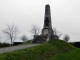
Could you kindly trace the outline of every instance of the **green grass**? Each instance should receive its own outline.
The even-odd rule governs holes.
[[[50,58],[49,60],[80,60],[80,48],[74,48],[76,49],[71,49],[71,52],[66,53],[58,54]],[[68,45],[67,44],[67,46],[68,46]],[[61,48],[61,47],[60,46],[60,48]],[[66,51],[65,50],[65,52],[66,52]]]
[[[59,57],[60,58],[62,57],[65,60],[64,58],[67,58],[67,57],[64,57],[64,58],[63,57],[65,55],[65,56],[69,56],[70,54],[72,54],[71,52],[73,52],[73,54],[75,53],[76,54],[76,52],[78,52],[79,50],[77,50],[78,49],[69,44],[69,43],[66,43],[67,42],[61,41],[61,40],[51,40],[49,43],[44,43],[45,44],[39,45],[39,46],[31,47],[31,48],[26,48],[26,49],[18,50],[19,51],[7,52],[8,53],[0,54],[0,60],[53,60],[53,59],[56,60],[56,59],[58,60],[57,58]],[[60,59],[59,60],[60,60]],[[62,59],[61,60],[62,60]]]
[[[50,60],[80,60],[80,49],[77,49],[69,53],[68,53],[64,54],[66,53],[62,54],[58,54],[49,59]]]
[[[23,45],[26,44],[30,44],[31,42],[31,40],[27,40],[29,41],[24,42]]]

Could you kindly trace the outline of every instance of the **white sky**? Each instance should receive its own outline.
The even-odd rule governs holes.
[[[51,10],[52,26],[54,27],[64,35],[64,34],[68,34],[70,37],[70,41],[80,41],[80,0],[0,0],[0,33],[1,31],[0,35],[2,35],[2,30],[6,28],[6,25],[4,24],[13,24],[17,25],[19,30],[20,30],[21,33],[19,34],[25,34],[29,37],[31,36],[30,31],[31,25],[34,24],[38,24],[42,29],[43,27],[44,17],[45,5],[48,4],[50,5],[51,9]]]

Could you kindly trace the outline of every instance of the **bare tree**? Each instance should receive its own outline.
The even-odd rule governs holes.
[[[32,35],[38,35],[40,32],[40,27],[37,25],[32,25],[31,32],[32,33],[34,34]]]
[[[21,39],[24,43],[27,39],[26,35],[22,35],[21,38]]]
[[[70,38],[68,34],[67,34],[62,38],[67,42],[68,42]]]
[[[53,28],[54,35],[58,35],[56,36],[61,37],[62,33],[60,33],[60,32],[55,29],[57,28]]]
[[[5,25],[7,26],[6,29],[2,30],[3,32],[4,33],[8,36],[11,41],[11,45],[12,45],[16,37],[19,32],[17,26],[13,25],[15,24],[11,25],[7,24],[9,25]]]

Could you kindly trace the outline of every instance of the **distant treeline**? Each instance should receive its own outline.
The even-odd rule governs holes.
[[[1,43],[0,41],[0,48],[4,47],[8,47],[12,45],[8,43]]]

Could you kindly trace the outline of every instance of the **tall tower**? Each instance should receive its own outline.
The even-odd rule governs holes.
[[[42,30],[42,34],[44,35],[48,35],[51,39],[51,36],[53,36],[53,32],[52,28],[51,17],[50,7],[48,3],[46,6],[45,4],[45,11],[44,22],[44,26]]]
[[[47,5],[45,5],[45,12],[44,21],[44,25],[42,30],[42,34],[40,35],[34,35],[34,39],[33,39],[32,43],[42,43],[47,42],[51,39],[53,39],[54,35],[52,28],[51,19],[50,7],[47,3]]]

